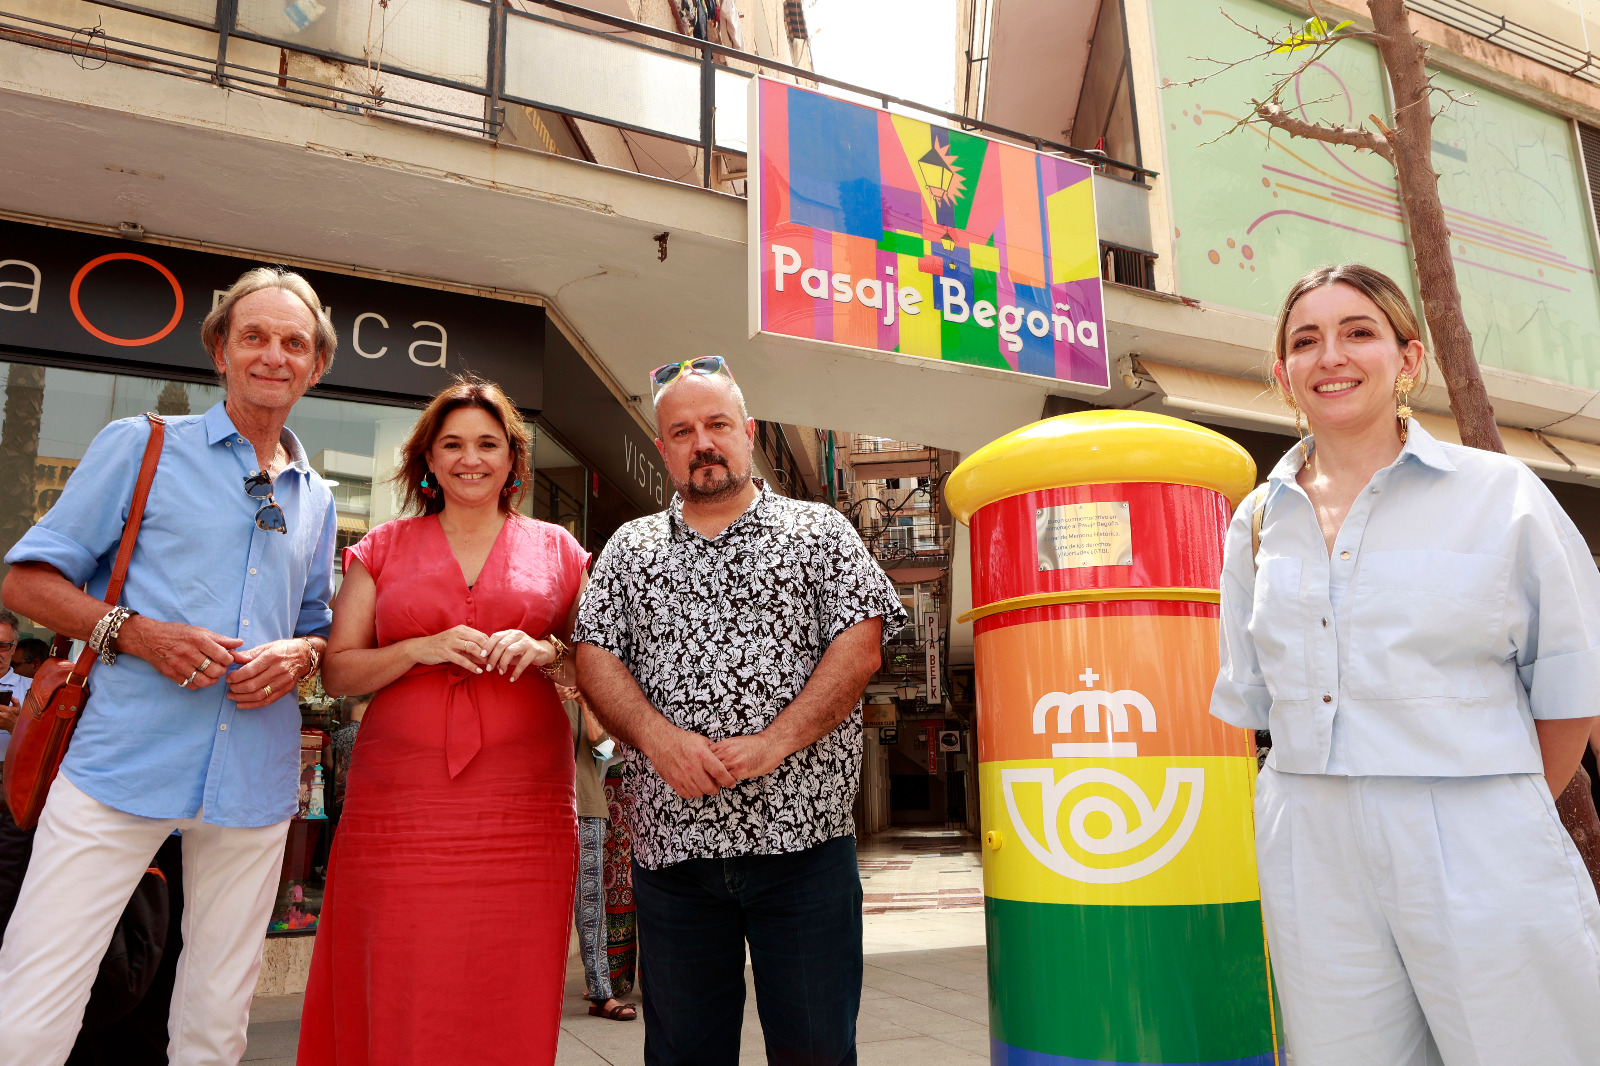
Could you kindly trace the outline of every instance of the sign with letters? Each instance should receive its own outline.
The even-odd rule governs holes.
[[[228,256],[0,220],[0,348],[209,372],[212,367],[199,342],[200,324],[220,296],[247,269],[273,261]],[[454,373],[472,371],[499,382],[519,407],[537,411],[543,407],[543,345],[545,314],[540,307],[313,270],[298,270],[313,286],[335,325],[340,342],[333,369],[321,384],[325,387],[416,399],[432,396]]]
[[[834,98],[785,83],[757,77],[750,90],[749,309],[751,335],[765,333],[1006,370],[1104,387],[1109,383],[1092,169],[1083,164]]]

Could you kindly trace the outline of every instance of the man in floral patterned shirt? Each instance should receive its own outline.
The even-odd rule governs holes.
[[[724,363],[712,357],[654,373],[659,447],[677,492],[668,510],[624,525],[604,548],[585,595],[575,636],[580,684],[605,727],[630,745],[624,784],[633,797],[634,890],[640,929],[647,1065],[732,1066],[738,1063],[747,940],[769,1062],[826,1066],[853,1064],[862,974],[861,901],[851,810],[859,781],[862,735],[860,696],[881,661],[880,648],[906,621],[895,589],[845,518],[830,507],[776,496],[751,475],[755,426]]]

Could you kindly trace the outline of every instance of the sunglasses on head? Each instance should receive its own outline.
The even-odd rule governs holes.
[[[690,360],[664,364],[651,372],[650,379],[653,398],[664,388],[683,374],[711,375],[721,374],[733,381],[733,376],[724,359],[719,356],[708,356]]]
[[[258,501],[265,501],[255,514],[255,524],[262,530],[287,534],[287,525],[284,513],[276,502],[273,494],[271,477],[262,470],[244,477],[244,490],[249,497]]]

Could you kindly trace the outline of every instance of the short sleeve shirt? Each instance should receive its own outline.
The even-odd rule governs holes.
[[[885,642],[907,621],[895,589],[846,518],[831,507],[776,496],[764,486],[750,508],[716,537],[707,539],[684,522],[679,498],[665,511],[624,525],[602,551],[581,606],[574,639],[607,650],[626,665],[648,699],[673,724],[715,740],[761,732],[801,692],[832,641],[845,630],[870,617],[882,617]],[[703,798],[683,799],[656,773],[643,753],[628,750],[623,787],[633,798],[633,856],[644,868],[657,869],[688,859],[796,852],[854,832],[851,811],[859,779],[862,719],[859,704],[839,726],[812,745],[789,756],[773,772]]]
[[[1479,776],[1543,772],[1535,721],[1593,716],[1600,687],[1600,573],[1580,532],[1534,472],[1509,456],[1437,441],[1413,420],[1402,452],[1357,495],[1329,553],[1310,500],[1296,479],[1305,459],[1292,447],[1268,478],[1258,553],[1252,558],[1252,514],[1261,494],[1246,497],[1228,531],[1222,579],[1219,671],[1210,713],[1239,727],[1271,730],[1273,744],[1266,764],[1282,772],[1338,775]]]

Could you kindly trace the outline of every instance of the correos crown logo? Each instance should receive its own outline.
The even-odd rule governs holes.
[[[1144,789],[1129,776],[1104,766],[1076,769],[1057,781],[1054,768],[1003,768],[1000,781],[1014,831],[1030,854],[1049,869],[1069,879],[1092,884],[1117,884],[1138,880],[1164,867],[1184,849],[1198,822],[1204,795],[1204,768],[1167,767],[1160,800],[1153,804]],[[1084,734],[1099,734],[1104,723],[1104,741],[1064,741],[1051,745],[1055,758],[1136,758],[1137,742],[1114,740],[1116,733],[1128,733],[1132,722],[1128,708],[1135,708],[1141,733],[1158,732],[1156,711],[1149,699],[1135,690],[1100,691],[1093,687],[1099,676],[1089,668],[1079,678],[1087,688],[1072,693],[1052,692],[1038,699],[1033,712],[1033,732],[1043,735],[1054,710],[1056,733],[1072,735],[1074,713],[1080,711]],[[1015,789],[1020,784],[1038,784],[1043,841],[1031,831],[1021,811]],[[1126,858],[1118,865],[1088,865],[1073,854]],[[1061,834],[1062,807],[1074,793],[1081,793],[1066,813],[1069,847]],[[1176,819],[1176,829],[1153,851],[1148,847]],[[1181,814],[1177,813],[1183,784],[1190,786]],[[1092,826],[1089,819],[1096,815],[1103,816]],[[1130,808],[1137,820],[1130,824]]]

